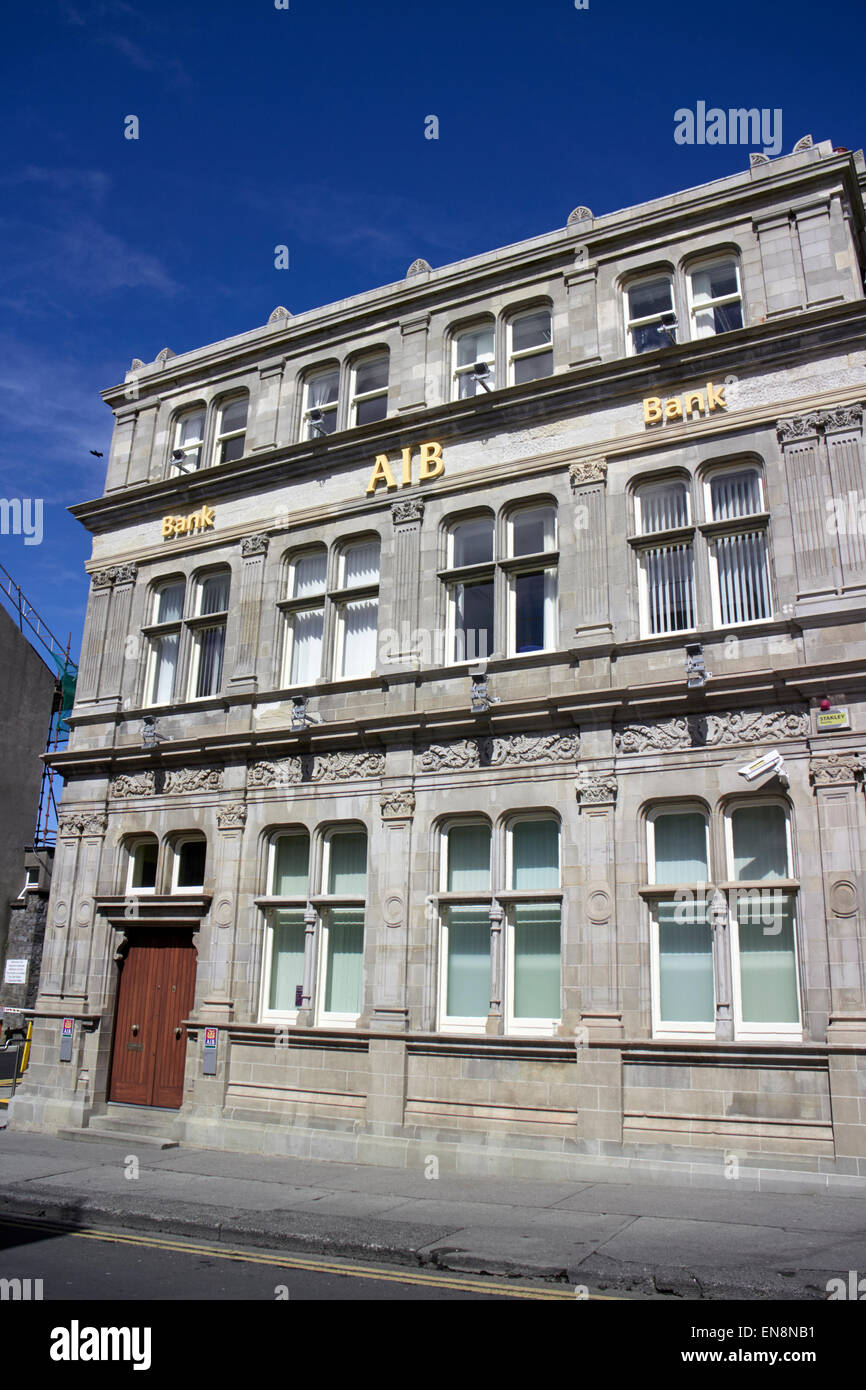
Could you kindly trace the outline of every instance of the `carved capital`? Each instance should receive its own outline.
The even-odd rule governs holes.
[[[113,585],[115,571],[112,567],[92,572],[91,577],[93,588],[98,589],[108,588]]]
[[[425,503],[423,498],[414,498],[392,504],[391,510],[394,527],[412,523],[422,523],[424,514]]]
[[[810,781],[814,787],[830,786],[853,785],[863,776],[864,766],[858,753],[836,752],[813,757],[810,762],[809,773]]]
[[[123,565],[110,567],[92,572],[91,578],[94,588],[109,588],[116,584],[133,583],[137,576],[138,568],[136,563],[131,562]]]
[[[812,412],[799,416],[782,419],[777,422],[777,434],[782,444],[802,439],[819,437],[828,432],[862,429],[863,403],[854,403],[849,405],[831,407],[826,410]]]
[[[396,820],[411,819],[414,814],[415,806],[415,796],[411,789],[384,793],[380,797],[380,804],[381,816],[383,820]]]
[[[138,571],[137,563],[131,562],[126,564],[116,567],[114,571],[114,584],[135,583]]]
[[[247,808],[242,802],[221,805],[217,810],[217,818],[218,828],[222,831],[241,829],[245,826],[247,814]]]
[[[607,459],[603,456],[598,455],[587,457],[570,465],[569,474],[571,485],[574,491],[583,484],[605,482],[607,473]]]
[[[242,538],[240,544],[242,558],[248,558],[261,555],[266,555],[269,547],[269,536],[265,533],[256,533]]]
[[[613,773],[595,775],[586,773],[575,783],[577,796],[581,805],[614,805],[617,797],[617,778]]]

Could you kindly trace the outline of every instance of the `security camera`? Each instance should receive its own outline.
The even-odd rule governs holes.
[[[703,688],[713,674],[706,670],[702,644],[698,643],[694,643],[685,645],[687,688]]]
[[[308,420],[315,434],[319,436],[327,436],[327,431],[324,427],[324,412],[319,409],[313,409],[308,414]]]
[[[768,773],[775,773],[782,780],[784,785],[788,785],[788,779],[782,756],[777,750],[772,750],[767,753],[738,768],[738,773],[748,782],[752,782]]]
[[[482,385],[487,392],[491,391],[489,381],[492,375],[489,365],[485,362],[476,362],[473,366],[472,379]]]

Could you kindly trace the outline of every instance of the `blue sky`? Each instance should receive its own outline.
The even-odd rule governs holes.
[[[749,150],[741,146],[685,146],[674,143],[674,110],[697,105],[782,109],[784,153],[805,133],[857,150],[864,144],[861,85],[854,74],[866,27],[861,0],[825,0],[822,5],[740,0],[700,8],[686,0],[593,0],[581,11],[569,0],[441,0],[436,4],[295,0],[279,11],[271,0],[29,0],[4,15],[0,92],[3,132],[0,190],[0,497],[44,498],[44,540],[39,546],[0,534],[0,559],[62,640],[69,632],[77,655],[88,589],[83,569],[91,539],[65,508],[102,492],[105,464],[88,451],[108,451],[112,416],[97,393],[122,379],[134,356],[150,362],[164,345],[180,352],[262,324],[279,302],[296,312],[401,278],[418,255],[435,266],[561,226],[574,206],[587,203],[597,215],[742,170]],[[274,247],[289,246],[290,269],[274,269]],[[425,116],[439,117],[439,140],[424,139]],[[124,119],[139,117],[139,140],[124,139]]]

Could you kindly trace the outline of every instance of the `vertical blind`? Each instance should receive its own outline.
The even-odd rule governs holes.
[[[293,685],[314,682],[321,674],[324,615],[323,607],[294,613],[290,618],[291,640],[291,666],[289,674],[289,683]]]
[[[788,877],[790,873],[788,854],[787,821],[782,805],[770,804],[741,807],[733,812],[731,818],[734,864],[734,877],[738,880],[759,880]]]
[[[771,616],[765,534],[761,532],[717,537],[714,545],[718,582],[721,624],[735,624],[754,621]]]
[[[197,697],[201,697],[217,693],[221,687],[223,657],[225,638],[225,626],[202,629],[198,634],[199,650],[199,665],[196,692]]]
[[[380,551],[380,544],[377,539],[348,546],[343,553],[343,587],[347,588],[364,586],[377,583],[379,579]]]
[[[540,819],[516,822],[512,828],[512,887],[516,890],[557,889],[560,883],[559,866],[559,825],[557,821]]]
[[[207,577],[201,582],[199,611],[202,616],[225,612],[228,608],[229,598],[230,576],[227,572]]]
[[[271,891],[274,896],[287,897],[306,896],[307,892],[309,859],[309,836],[305,834],[280,835],[275,842]]]
[[[296,1008],[296,988],[303,985],[305,931],[303,909],[280,910],[273,913],[271,970],[269,1000],[269,1009],[281,1012],[292,1011]]]
[[[329,851],[328,894],[363,897],[366,892],[367,832],[340,832],[330,836]]]
[[[489,1011],[490,997],[490,925],[488,906],[452,906],[446,909],[448,932],[448,950],[446,992],[446,1010],[449,1017],[474,1018],[486,1017]]]
[[[713,519],[722,521],[751,515],[760,512],[763,508],[760,476],[755,470],[743,470],[735,472],[726,473],[713,478],[710,485],[712,512]]]
[[[182,582],[166,585],[160,588],[156,597],[156,608],[154,620],[157,623],[179,622],[182,616],[185,591],[185,584]]]
[[[159,638],[155,640],[155,673],[153,687],[151,694],[152,701],[159,704],[169,702],[173,697],[178,655],[179,633],[175,632]]]
[[[323,593],[325,589],[326,573],[326,552],[323,548],[298,557],[294,562],[293,571],[292,597],[298,598]]]
[[[655,861],[655,882],[693,885],[706,883],[708,879],[707,848],[707,822],[699,811],[657,815],[653,822]]]
[[[341,673],[342,677],[370,675],[375,669],[377,660],[378,602],[375,598],[346,603],[342,608],[343,640]]]
[[[561,1015],[561,938],[559,905],[554,903],[519,903],[514,905],[514,1018],[555,1019]]]
[[[447,839],[447,891],[454,892],[490,891],[491,829],[486,825],[460,825],[451,827]]]
[[[328,911],[325,1012],[355,1015],[361,1011],[364,928],[364,909],[346,908],[335,908]]]
[[[641,488],[637,496],[639,511],[640,533],[645,534],[685,526],[690,523],[689,495],[685,483],[672,483]]]
[[[649,549],[643,552],[642,562],[646,579],[649,626],[651,634],[662,634],[691,628],[695,626],[693,549],[690,543]]]

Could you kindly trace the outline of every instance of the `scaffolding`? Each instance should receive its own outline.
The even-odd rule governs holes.
[[[46,657],[55,671],[55,693],[45,751],[51,755],[68,742],[69,732],[67,717],[74,704],[78,667],[70,658],[71,632],[64,646],[49,629],[7,570],[0,563],[0,595],[8,612],[30,644],[44,661]],[[43,763],[39,803],[33,845],[27,848],[42,849],[55,846],[57,825],[57,799],[62,783],[60,776],[49,764]]]

